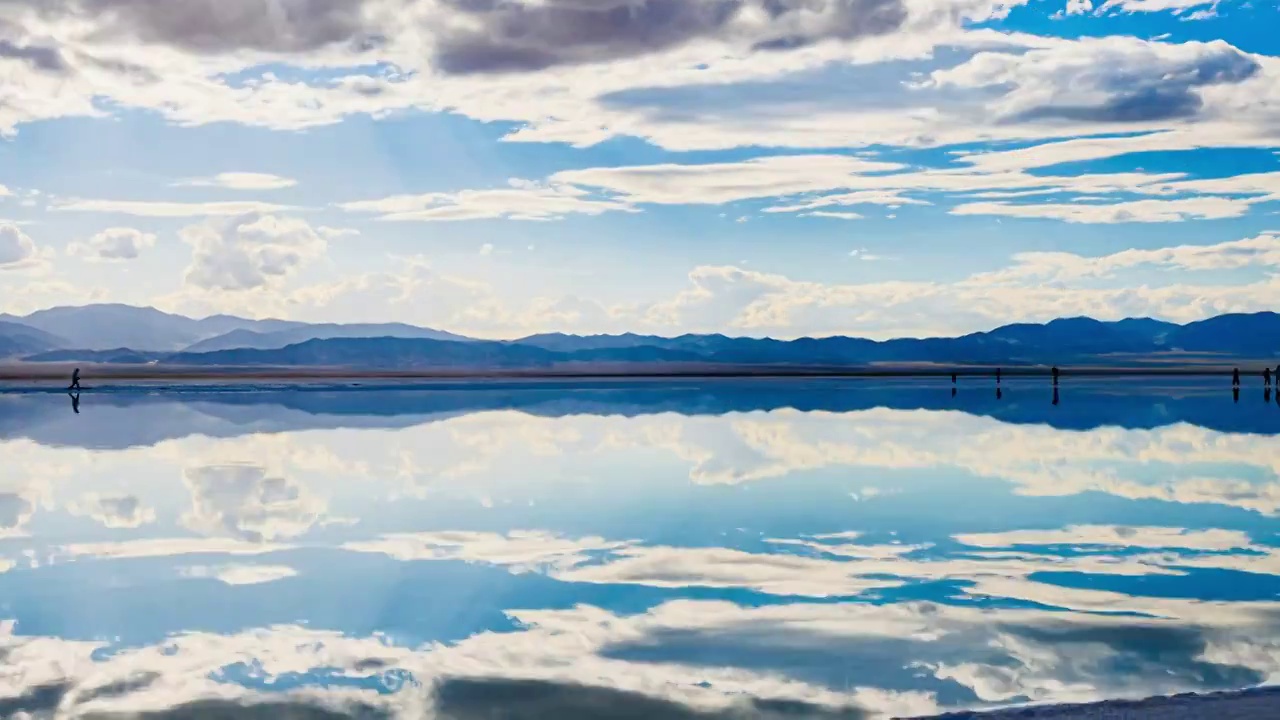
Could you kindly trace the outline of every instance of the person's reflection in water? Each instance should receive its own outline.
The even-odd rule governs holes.
[[[1270,386],[1267,386],[1264,391],[1264,402],[1269,404],[1271,400],[1271,390]]]
[[[1235,403],[1239,403],[1240,391],[1240,387],[1233,387],[1233,400]]]
[[[1003,396],[1002,390],[1000,387],[996,387],[996,398],[997,400],[1001,400]]]
[[[1055,406],[1059,405],[1060,400],[1059,389],[1055,386],[1053,390],[1053,394],[1052,403]]]
[[[80,397],[79,393],[69,393],[67,394],[71,397],[73,410],[75,414],[80,414]]]
[[[951,397],[954,398],[957,396],[957,390],[954,386],[951,389]]]

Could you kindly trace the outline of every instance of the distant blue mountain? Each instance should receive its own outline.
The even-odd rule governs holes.
[[[398,338],[416,338],[457,341],[469,341],[470,338],[443,331],[397,323],[381,324],[321,324],[301,325],[273,331],[262,332],[245,329],[238,329],[195,343],[184,349],[184,352],[195,353],[234,349],[277,349],[316,339],[393,337]]]
[[[818,366],[872,366],[878,364],[1042,364],[1091,363],[1133,365],[1148,362],[1220,357],[1280,363],[1280,314],[1266,313],[1226,315],[1185,325],[1143,319],[1104,322],[1086,318],[1065,318],[1042,324],[1021,323],[954,338],[900,339],[881,341],[844,337],[808,338],[789,340],[727,337],[723,335],[685,335],[671,338],[630,334],[585,336],[546,334],[509,341],[476,341],[409,326],[306,326],[248,336],[240,331],[182,352],[137,352],[129,348],[106,351],[59,350],[32,354],[27,360],[123,363],[156,362],[171,365],[204,366],[322,366],[377,369],[472,368],[537,368],[589,364],[682,364]],[[339,337],[310,339],[280,347],[243,347],[198,351],[202,347],[234,342],[237,337],[259,344],[310,334],[380,332],[390,327],[411,337]]]
[[[67,341],[50,333],[18,323],[7,321],[0,321],[0,358],[27,355],[66,346]]]
[[[140,350],[178,350],[202,339],[225,333],[235,329],[248,329],[274,331],[303,324],[279,320],[252,320],[222,315],[198,319],[167,313],[148,307],[139,307],[117,304],[97,304],[77,307],[58,307],[40,311],[21,317],[8,315],[0,316],[0,320],[16,323],[62,338],[65,344],[59,346],[101,350],[124,347]]]
[[[32,313],[26,316],[0,315],[0,358],[18,357],[59,349],[69,349],[116,352],[121,348],[143,353],[166,353],[186,350],[205,351],[245,347],[271,349],[284,347],[311,339],[337,337],[420,337],[463,341],[468,338],[441,331],[400,324],[314,324],[274,319],[255,320],[226,315],[195,319],[150,308],[115,304],[97,304],[77,307],[58,307]]]

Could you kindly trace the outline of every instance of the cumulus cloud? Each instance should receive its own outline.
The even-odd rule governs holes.
[[[224,172],[211,177],[186,179],[173,184],[178,187],[209,187],[233,190],[272,190],[288,188],[297,185],[297,180],[272,174],[244,172]]]
[[[971,276],[970,282],[981,284],[1053,282],[1060,283],[1092,278],[1108,278],[1123,270],[1149,265],[1169,270],[1197,271],[1208,270],[1236,270],[1248,267],[1267,269],[1280,268],[1280,234],[1265,233],[1256,237],[1207,245],[1187,245],[1150,249],[1129,249],[1106,255],[1089,257],[1067,252],[1036,252],[1018,253],[1013,256],[1014,264],[1001,270]]]
[[[0,270],[8,270],[26,268],[36,259],[37,249],[33,240],[16,224],[5,222],[0,222]]]
[[[138,258],[144,250],[152,248],[156,242],[156,235],[129,228],[118,227],[108,229],[96,234],[84,241],[71,243],[67,248],[70,254],[93,260],[116,261],[130,260]]]
[[[213,537],[224,537],[256,543],[261,543],[297,537],[307,532],[325,513],[327,506],[323,500],[312,495],[303,486],[284,478],[270,476],[265,468],[256,465],[240,464],[189,468],[183,472],[184,481],[192,495],[192,508],[182,519],[182,524],[189,529]]]
[[[192,260],[186,271],[185,278],[188,285],[205,290],[239,291],[260,288],[289,276],[305,264],[323,255],[327,248],[327,241],[304,220],[252,213],[220,223],[189,226],[180,231],[181,239],[192,247]]]
[[[1005,53],[980,53],[962,65],[935,72],[931,79],[940,86],[951,85],[968,88],[999,86],[1012,87],[993,105],[1006,119],[1026,121],[1067,121],[1081,123],[1137,123],[1193,117],[1201,113],[1205,104],[1199,90],[1213,86],[1239,84],[1256,76],[1262,69],[1258,61],[1224,42],[1190,43],[1174,46],[1108,38],[1048,49],[1033,49],[1021,57]]]
[[[155,521],[156,517],[154,509],[146,506],[136,495],[102,495],[95,493],[90,493],[71,504],[68,509],[72,514],[90,517],[104,526],[112,529],[136,528]]]

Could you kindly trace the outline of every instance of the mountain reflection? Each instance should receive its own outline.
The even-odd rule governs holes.
[[[77,415],[53,392],[0,394],[0,446],[8,461],[0,491],[0,655],[24,673],[0,688],[0,716],[195,718],[210,717],[673,718],[902,717],[1026,702],[1070,702],[1255,686],[1280,675],[1280,456],[1275,451],[1280,411],[1250,391],[1236,403],[1219,384],[1066,381],[1060,388],[1005,378],[999,388],[900,383],[788,382],[344,390],[85,392]]]

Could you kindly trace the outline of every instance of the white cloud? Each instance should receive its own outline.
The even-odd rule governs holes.
[[[855,220],[864,219],[864,216],[854,212],[830,211],[814,211],[801,214],[805,216],[847,220]]]
[[[1253,548],[1253,543],[1248,535],[1240,531],[1217,529],[1194,530],[1162,527],[1084,526],[1077,525],[1053,530],[1029,530],[958,535],[955,539],[964,544],[977,547],[1000,548],[1022,545],[1062,545],[1066,546],[1097,545],[1108,547],[1130,548],[1135,547],[1152,549],[1181,548],[1211,551],[1223,551]]]
[[[338,228],[326,226],[320,226],[317,229],[318,233],[327,240],[332,241],[344,238],[357,237],[361,235],[361,231],[355,228]]]
[[[75,199],[53,201],[49,209],[56,211],[88,212],[162,218],[181,218],[242,215],[252,213],[272,213],[292,209],[287,206],[251,201],[187,203],[180,202]]]
[[[211,177],[181,180],[173,184],[176,187],[199,187],[249,191],[261,191],[283,189],[296,186],[297,180],[272,174],[245,172],[224,172]]]
[[[125,559],[222,554],[235,556],[267,554],[289,549],[288,545],[262,543],[222,538],[169,537],[93,543],[78,543],[58,547],[54,552],[54,559]]]
[[[327,505],[324,500],[310,494],[304,486],[284,478],[270,476],[265,468],[249,464],[190,467],[183,472],[183,478],[192,496],[192,509],[182,517],[182,524],[187,528],[211,537],[229,537],[250,542],[262,543],[297,537],[304,534],[326,515]]]
[[[865,174],[904,169],[901,164],[877,161],[849,155],[800,155],[757,158],[740,162],[694,165],[665,164],[563,171],[552,176],[553,181],[604,189],[637,203],[662,204],[720,204],[750,199],[792,195],[800,193],[846,189],[865,181]]]
[[[594,198],[584,189],[557,182],[544,185],[525,181],[512,180],[510,189],[466,190],[455,193],[429,193],[421,195],[401,195],[375,200],[342,203],[339,207],[349,212],[377,214],[380,221],[455,221],[502,218],[516,220],[554,220],[569,214],[597,215],[608,212],[634,212],[629,204],[605,198]]]
[[[0,224],[0,270],[10,270],[30,267],[37,258],[37,249],[33,240],[16,224],[5,222]]]
[[[182,568],[181,575],[188,578],[210,578],[231,586],[252,585],[268,583],[296,576],[298,572],[289,566],[273,565],[233,564],[234,565],[209,566],[198,565]]]
[[[375,540],[346,543],[343,548],[351,551],[383,554],[401,561],[458,559],[470,562],[479,562],[511,568],[513,572],[539,571],[544,572],[567,570],[587,562],[591,558],[585,553],[616,550],[628,546],[632,541],[612,541],[597,537],[570,539],[542,531],[516,531],[502,534],[456,531],[447,532],[391,534]]]
[[[1107,0],[1097,11],[1101,13],[1111,10],[1116,10],[1127,13],[1173,12],[1178,13],[1195,8],[1211,5],[1215,6],[1222,0]]]
[[[180,237],[193,248],[192,260],[185,273],[186,284],[195,288],[212,291],[243,291],[267,286],[291,275],[300,267],[326,253],[328,243],[303,219],[251,214],[220,222],[190,226],[181,230]]]
[[[105,230],[96,234],[84,241],[73,242],[68,247],[68,252],[73,255],[93,260],[116,261],[129,260],[138,258],[144,250],[154,247],[157,239],[156,235],[130,228],[118,227]]]
[[[90,517],[105,527],[115,529],[136,528],[154,522],[156,518],[155,510],[147,506],[135,495],[103,495],[96,493],[90,493],[68,505],[68,511],[75,515]]]
[[[1239,217],[1247,214],[1251,205],[1249,201],[1218,197],[1200,197],[1188,199],[1168,200],[1153,199],[1105,204],[1094,203],[1040,204],[1013,204],[998,202],[984,202],[960,204],[949,211],[956,215],[990,215],[1007,217],[1056,219],[1072,223],[1158,223],[1200,219],[1217,219]]]
[[[1257,237],[1208,245],[1187,245],[1143,250],[1139,249],[1124,250],[1108,255],[1089,257],[1063,252],[1031,252],[1014,254],[1012,266],[990,273],[981,273],[970,278],[970,282],[995,284],[999,283],[1066,282],[1090,278],[1109,278],[1119,271],[1149,265],[1171,270],[1195,271],[1210,270],[1236,270],[1249,267],[1280,268],[1280,234],[1265,233]]]

